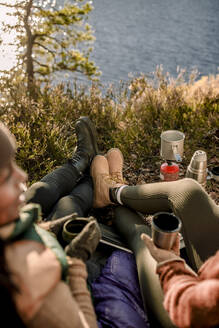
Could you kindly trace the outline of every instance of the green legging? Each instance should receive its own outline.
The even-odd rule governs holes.
[[[200,185],[194,179],[184,179],[176,181],[155,183],[132,186],[128,186],[122,189],[120,197],[124,206],[117,206],[115,212],[115,224],[117,228],[126,240],[135,255],[143,301],[149,316],[152,315],[151,321],[156,323],[151,327],[174,327],[162,305],[163,300],[163,296],[158,277],[155,273],[156,267],[156,263],[140,238],[142,232],[148,233],[148,228],[144,225],[140,213],[145,214],[153,214],[160,211],[174,212],[182,221],[182,232],[188,256],[193,269],[197,270],[205,260],[219,249],[219,208]]]

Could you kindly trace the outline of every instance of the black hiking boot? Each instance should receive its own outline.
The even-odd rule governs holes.
[[[93,124],[89,118],[90,117],[82,116],[76,122],[75,129],[77,137],[77,146],[72,158],[70,161],[73,166],[74,166],[81,176],[90,165],[91,162],[94,156],[98,155],[98,148],[96,138],[96,130]]]

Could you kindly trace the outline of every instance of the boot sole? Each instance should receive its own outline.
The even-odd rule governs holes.
[[[95,151],[95,155],[99,154],[98,146],[97,145],[96,141],[97,137],[96,130],[93,124],[88,117],[84,116],[83,118],[83,116],[79,118],[81,122],[85,125],[88,130],[91,137],[92,144]]]

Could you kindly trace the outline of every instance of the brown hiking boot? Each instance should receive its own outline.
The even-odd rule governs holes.
[[[105,156],[100,155],[96,155],[98,156],[95,156],[91,164],[91,166],[90,173],[93,179],[94,187],[94,196],[93,207],[96,208],[100,208],[113,204],[110,199],[109,193],[109,189],[110,187],[115,188],[119,186],[119,185],[110,178],[109,171],[109,165],[107,160]]]
[[[109,172],[110,176],[115,183],[120,184],[124,184],[123,173],[123,166],[124,160],[122,152],[117,148],[112,148],[107,152],[106,157],[108,162],[109,168]]]

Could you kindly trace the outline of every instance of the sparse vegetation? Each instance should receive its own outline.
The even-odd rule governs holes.
[[[0,103],[0,120],[6,123],[17,138],[18,146],[17,158],[19,163],[29,174],[30,183],[34,182],[55,167],[61,164],[72,155],[76,140],[74,132],[74,125],[77,118],[82,115],[89,115],[96,126],[98,134],[98,142],[100,150],[103,153],[112,147],[119,147],[122,151],[126,162],[124,173],[126,179],[130,184],[159,181],[159,168],[162,161],[159,155],[160,147],[160,135],[162,131],[169,129],[177,129],[186,133],[184,158],[181,164],[181,177],[185,176],[185,170],[195,150],[200,149],[207,151],[209,169],[215,165],[219,165],[218,149],[219,145],[219,76],[204,78],[195,82],[195,77],[191,74],[189,83],[184,82],[184,74],[180,72],[178,78],[173,79],[159,69],[152,77],[140,76],[132,79],[127,83],[122,83],[118,86],[111,86],[107,90],[99,84],[94,84],[87,90],[75,83],[74,91],[63,85],[59,85],[53,88],[48,85],[42,89],[38,88],[38,97],[36,101],[30,99],[18,79],[10,81],[0,87],[2,95]],[[219,188],[214,180],[209,180],[206,187],[208,191],[217,202],[219,201]],[[3,94],[3,90],[8,90],[7,94]]]

